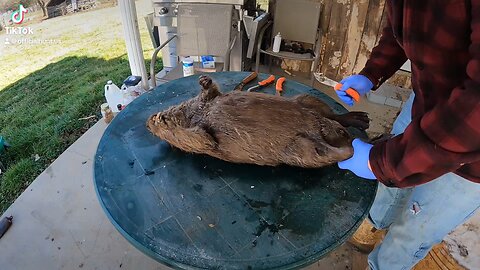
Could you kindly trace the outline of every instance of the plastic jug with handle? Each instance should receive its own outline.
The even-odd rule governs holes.
[[[110,79],[105,86],[105,97],[108,104],[112,111],[113,112],[119,112],[118,108],[117,110],[117,105],[119,104],[123,105],[123,93]]]

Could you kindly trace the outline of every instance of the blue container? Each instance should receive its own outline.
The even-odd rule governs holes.
[[[0,155],[5,151],[7,147],[9,147],[8,143],[5,140],[1,135],[0,137]]]

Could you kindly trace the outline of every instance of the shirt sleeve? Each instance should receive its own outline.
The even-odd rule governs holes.
[[[408,60],[403,49],[394,36],[390,21],[387,19],[387,23],[382,32],[381,37],[377,46],[373,48],[372,52],[365,66],[359,74],[363,75],[369,78],[374,85],[374,89],[376,89],[388,79]]]
[[[371,151],[370,156],[371,167],[378,180],[388,186],[403,187],[414,186],[428,182],[446,173],[456,171],[466,164],[480,162],[480,1],[472,1],[471,16],[471,43],[469,50],[471,57],[466,67],[466,78],[463,84],[453,89],[448,99],[439,104],[419,118],[414,118],[403,134],[395,137],[387,141],[374,146]]]

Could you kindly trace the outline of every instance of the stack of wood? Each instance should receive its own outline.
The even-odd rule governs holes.
[[[63,16],[63,15],[67,14],[67,6],[66,2],[65,2],[60,3],[60,4],[52,6],[47,6],[47,9],[48,17],[51,18],[59,16]]]
[[[93,8],[94,8],[98,5],[97,4],[95,0],[77,0],[77,4],[78,10],[87,10]]]
[[[75,8],[70,2],[68,5],[67,3],[66,11],[67,9],[67,13],[71,13],[75,12]]]

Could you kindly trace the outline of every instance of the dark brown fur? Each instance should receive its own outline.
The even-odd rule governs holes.
[[[368,128],[368,117],[366,113],[354,112],[343,115],[335,115],[327,105],[315,97],[304,95],[288,98],[260,93],[235,91],[223,95],[209,77],[202,76],[199,83],[203,88],[198,96],[150,117],[147,122],[148,129],[154,134],[174,146],[187,152],[207,154],[229,162],[276,166],[282,164],[304,167],[319,167],[331,164],[349,158],[353,152],[351,145],[352,138],[343,126],[353,125],[362,128]]]

